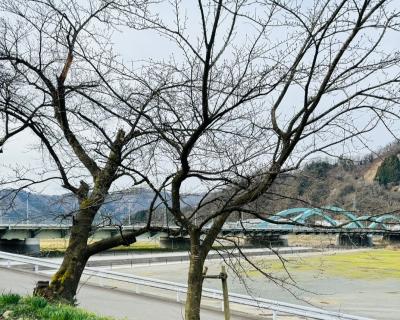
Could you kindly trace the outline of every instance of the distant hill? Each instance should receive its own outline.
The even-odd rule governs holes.
[[[361,215],[368,214],[375,214],[400,210],[400,187],[398,182],[389,183],[384,185],[379,183],[376,178],[377,173],[385,159],[400,156],[400,143],[394,143],[375,153],[366,155],[358,159],[351,159],[339,158],[332,161],[322,159],[309,162],[300,170],[280,177],[273,186],[269,193],[257,202],[257,206],[262,208],[267,214],[274,213],[292,207],[302,207],[334,205],[348,210],[352,210]],[[399,181],[395,176],[391,181]]]
[[[333,161],[321,159],[312,161],[306,164],[301,170],[280,176],[266,195],[264,195],[253,205],[260,211],[266,214],[272,214],[291,207],[304,207],[333,205],[349,210],[361,215],[368,214],[375,214],[400,210],[400,186],[397,182],[381,185],[375,178],[377,173],[384,160],[391,156],[400,156],[400,143],[395,143],[385,147],[377,153],[365,155],[357,159],[338,158]],[[0,190],[0,222],[6,223],[7,221],[22,222],[26,221],[28,211],[29,221],[44,222],[62,221],[64,216],[68,222],[71,220],[70,215],[78,207],[75,198],[70,195],[49,195],[33,193],[22,191],[16,193],[12,190]],[[146,220],[146,212],[154,195],[151,190],[142,188],[131,191],[127,191],[111,194],[100,210],[100,218],[106,216],[117,222],[127,222],[129,214],[132,222]],[[182,201],[182,206],[188,209],[198,203],[203,195],[197,194],[186,194]],[[165,209],[160,205],[155,215],[156,220],[165,219]],[[239,217],[233,214],[229,220],[235,220]],[[173,219],[168,214],[168,220]],[[167,192],[166,197],[171,197]]]
[[[70,221],[70,214],[74,212],[77,208],[77,203],[74,197],[68,194],[62,195],[50,195],[34,193],[23,191],[15,192],[15,190],[6,189],[8,190],[0,190],[0,222],[6,223],[11,222],[25,222],[28,216],[29,222],[41,222]],[[144,219],[143,211],[148,209],[154,195],[153,191],[146,189],[137,189],[131,192],[120,192],[111,194],[103,205],[100,210],[101,215],[109,217],[118,222],[123,221],[128,219],[129,212],[132,220]],[[182,207],[192,206],[198,203],[201,199],[201,195],[195,194],[186,194],[182,201]],[[166,197],[170,197],[167,192]]]

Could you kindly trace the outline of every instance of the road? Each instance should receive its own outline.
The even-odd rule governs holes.
[[[77,298],[80,307],[100,315],[126,319],[131,320],[148,320],[152,319],[175,320],[183,319],[184,307],[182,304],[146,296],[143,296],[131,293],[127,293],[115,290],[88,285],[80,286]],[[32,293],[32,289],[38,280],[49,280],[46,277],[21,271],[12,270],[0,267],[0,293],[4,293],[11,292],[23,295],[28,295]],[[202,319],[213,320],[219,320],[223,319],[222,313],[210,310],[202,310]],[[233,316],[232,320],[244,319],[243,315],[238,317]]]

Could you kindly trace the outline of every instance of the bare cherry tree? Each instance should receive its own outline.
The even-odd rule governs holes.
[[[44,172],[18,171],[18,179],[2,181],[2,185],[14,186],[19,183],[20,188],[52,180],[59,181],[61,186],[77,199],[78,211],[71,213],[72,226],[69,241],[62,264],[52,279],[49,288],[43,289],[42,295],[73,301],[81,275],[89,257],[98,252],[120,245],[128,245],[136,241],[136,236],[145,232],[147,225],[135,231],[127,231],[116,225],[117,235],[88,244],[89,238],[95,229],[94,220],[116,182],[124,176],[123,165],[126,161],[138,168],[146,164],[147,156],[141,151],[154,142],[146,135],[150,130],[142,116],[153,97],[152,93],[137,80],[124,80],[119,71],[122,67],[110,41],[114,19],[119,16],[115,11],[118,3],[114,1],[11,1],[0,3],[0,71],[2,75],[0,83],[1,146],[6,157],[9,139],[24,131],[30,131],[43,155]],[[136,1],[137,12],[145,10],[145,2]],[[135,186],[144,181],[128,174]]]
[[[260,214],[256,201],[270,189],[278,175],[299,167],[303,160],[316,153],[336,153],[338,144],[355,142],[376,127],[384,119],[389,121],[397,115],[399,54],[389,45],[397,31],[398,15],[394,2],[387,0],[340,1],[328,0],[299,5],[297,1],[199,0],[195,5],[177,1],[92,1],[87,4],[76,1],[4,1],[0,7],[6,14],[2,21],[0,52],[1,73],[8,75],[1,88],[1,113],[5,126],[2,143],[23,130],[32,130],[40,140],[43,148],[51,158],[64,187],[75,195],[80,203],[63,264],[50,285],[50,292],[72,299],[85,264],[90,255],[115,245],[134,241],[135,233],[124,234],[88,245],[87,242],[95,216],[115,181],[124,175],[132,179],[134,184],[145,183],[154,191],[155,197],[149,209],[149,219],[157,201],[163,203],[179,225],[189,233],[191,245],[185,319],[199,319],[204,262],[224,223],[235,213]],[[175,47],[166,51],[167,57],[145,61],[133,71],[119,62],[111,47],[109,32],[113,26],[157,33],[170,40]],[[189,210],[182,206],[183,193],[195,187],[205,195],[198,205]],[[171,191],[171,200],[167,199],[165,190]]]
[[[208,253],[227,219],[235,213],[245,213],[259,216],[260,211],[255,204],[259,197],[269,191],[276,178],[282,173],[298,168],[303,160],[315,153],[338,154],[338,146],[355,144],[380,124],[381,120],[395,119],[398,113],[399,53],[389,44],[397,32],[399,12],[394,2],[382,0],[342,1],[327,0],[310,3],[287,0],[256,1],[238,0],[200,0],[195,4],[177,1],[155,3],[149,7],[150,15],[144,16],[126,6],[120,9],[127,25],[136,28],[138,19],[141,28],[154,31],[171,40],[177,46],[162,60],[149,62],[149,71],[143,81],[157,98],[150,102],[155,107],[147,116],[160,138],[152,164],[154,168],[163,168],[163,175],[142,175],[172,213],[177,224],[189,232],[191,245],[185,320],[199,319],[204,263]],[[196,188],[206,195],[193,210],[183,210],[181,205],[182,193],[189,188]],[[155,89],[163,77],[171,87],[161,92]],[[170,205],[159,190],[165,189],[171,190],[172,200]],[[141,176],[134,166],[125,169]]]

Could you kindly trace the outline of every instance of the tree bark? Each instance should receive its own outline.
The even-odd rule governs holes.
[[[79,282],[86,264],[89,257],[87,253],[87,244],[91,225],[88,226],[84,225],[77,225],[72,227],[70,241],[61,266],[54,276],[53,276],[49,287],[54,297],[60,299],[72,302],[74,301]]]
[[[43,296],[48,299],[53,300],[62,300],[70,303],[74,302],[75,297],[79,282],[88,259],[90,256],[87,249],[87,245],[90,234],[92,221],[95,213],[89,210],[81,209],[76,218],[77,222],[72,226],[70,238],[68,246],[64,255],[63,261],[60,267],[51,280],[49,287],[33,292],[37,295]]]
[[[147,231],[147,228],[143,228],[136,231],[122,232],[118,235],[97,241],[91,244],[87,244],[91,233],[92,222],[99,208],[89,209],[81,208],[76,219],[76,223],[72,226],[69,244],[64,255],[63,261],[60,267],[52,279],[48,287],[37,287],[34,292],[35,295],[39,295],[51,300],[59,300],[70,303],[74,303],[77,290],[84,269],[88,260],[92,255],[119,245],[129,245],[136,242],[136,236],[142,234]]]
[[[190,263],[188,275],[188,289],[185,307],[185,320],[200,320],[200,309],[202,293],[203,279],[203,269],[206,255],[203,251],[200,245],[200,234],[197,232],[191,235],[191,250]]]

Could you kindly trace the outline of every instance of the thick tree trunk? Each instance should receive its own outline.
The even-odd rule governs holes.
[[[203,269],[205,260],[205,256],[199,246],[200,240],[198,234],[191,236],[191,253],[189,270],[188,277],[188,289],[185,308],[185,320],[200,320],[200,309],[202,292],[203,280]]]
[[[64,258],[61,266],[52,279],[50,284],[50,288],[54,296],[54,297],[73,302],[75,297],[80,279],[89,257],[87,253],[87,244],[89,236],[90,224],[89,227],[85,226],[77,225],[72,228],[71,233],[70,242],[64,256]]]
[[[76,293],[79,283],[81,277],[88,259],[92,255],[119,245],[130,245],[136,241],[136,236],[142,234],[148,230],[145,228],[130,232],[122,232],[118,235],[100,240],[88,245],[88,241],[90,234],[91,226],[95,211],[81,210],[77,217],[76,224],[72,226],[69,244],[64,256],[62,264],[57,272],[53,277],[49,286],[38,285],[34,292],[35,295],[43,296],[50,300],[61,300],[65,302],[74,303]]]
[[[79,282],[86,264],[89,257],[87,248],[87,244],[91,228],[93,213],[86,210],[81,210],[77,216],[77,222],[72,226],[69,244],[64,255],[63,261],[60,267],[51,280],[49,287],[38,290],[35,290],[34,294],[43,296],[48,299],[53,300],[53,299],[62,300],[73,304],[75,297]]]

